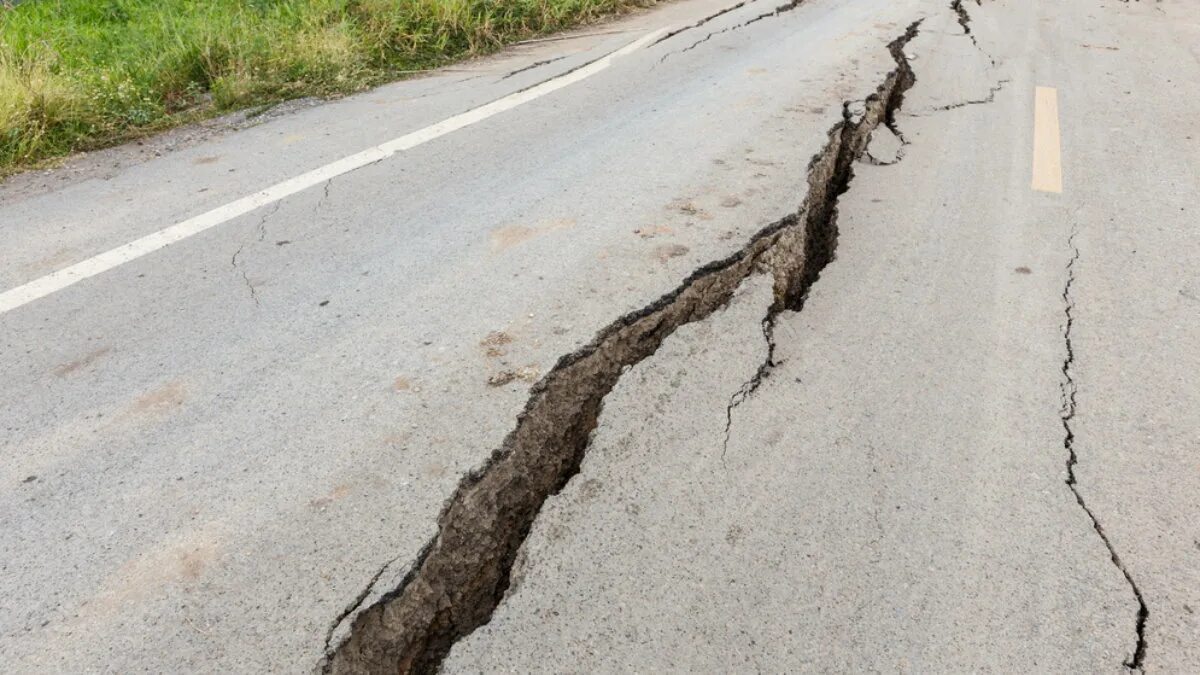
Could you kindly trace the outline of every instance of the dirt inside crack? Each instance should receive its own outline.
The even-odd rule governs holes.
[[[875,131],[881,125],[901,143],[894,163],[868,162],[883,165],[894,164],[903,158],[903,146],[908,143],[896,122],[896,114],[903,104],[905,93],[915,84],[916,78],[903,49],[915,37],[920,21],[911,24],[905,34],[887,46],[897,66],[874,97],[864,102],[865,108],[858,122],[848,103],[843,105],[843,123],[830,134],[831,142],[810,166],[809,194],[800,212],[804,221],[803,255],[799,261],[799,269],[787,275],[787,286],[781,291],[777,272],[776,301],[764,319],[762,333],[767,346],[766,357],[753,376],[732,395],[726,410],[726,424],[722,455],[723,461],[727,451],[734,410],[751,397],[777,364],[775,360],[774,324],[778,315],[782,310],[801,311],[811,289],[822,271],[834,257],[837,245],[837,204],[839,196],[847,190],[853,178],[853,162],[865,157]],[[815,166],[829,154],[834,143],[834,134],[841,134],[840,150],[832,156],[828,181],[816,185],[812,179]],[[858,127],[865,122],[871,129],[860,139]],[[882,113],[874,111],[882,101]],[[866,119],[876,114],[882,115],[879,119]],[[775,268],[789,264],[782,260]]]
[[[514,429],[481,469],[465,477],[438,518],[438,531],[398,586],[353,616],[348,636],[324,655],[319,668],[326,673],[435,672],[454,643],[488,621],[508,588],[511,567],[542,505],[578,472],[606,397],[627,368],[654,354],[666,337],[685,324],[705,319],[728,302],[741,282],[753,273],[772,273],[775,299],[763,327],[769,341],[770,322],[780,311],[801,309],[809,289],[835,254],[837,199],[850,185],[855,160],[863,154],[873,130],[883,123],[894,127],[895,112],[915,80],[903,48],[918,33],[918,21],[888,47],[897,64],[865,102],[844,108],[843,118],[829,131],[827,144],[809,163],[807,196],[799,210],[764,228],[736,253],[693,272],[680,286],[647,307],[617,319],[585,347],[564,357],[533,389]]]

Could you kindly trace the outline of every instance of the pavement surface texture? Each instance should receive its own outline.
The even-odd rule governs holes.
[[[0,183],[0,659],[7,672],[612,672],[617,671],[1200,672],[1200,239],[1196,235],[1200,151],[1200,6],[1184,1],[684,0],[333,102],[300,102],[258,117],[234,116]]]

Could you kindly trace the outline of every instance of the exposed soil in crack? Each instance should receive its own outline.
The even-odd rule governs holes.
[[[1062,400],[1061,417],[1064,434],[1063,446],[1067,453],[1066,467],[1067,475],[1065,482],[1081,509],[1085,512],[1095,531],[1109,552],[1111,560],[1126,580],[1138,604],[1136,619],[1136,641],[1133,651],[1123,665],[1130,670],[1141,671],[1144,665],[1147,645],[1145,631],[1149,610],[1141,590],[1126,567],[1097,517],[1087,504],[1079,488],[1075,472],[1078,456],[1074,446],[1075,437],[1073,431],[1072,422],[1077,410],[1077,386],[1072,371],[1075,355],[1072,337],[1075,304],[1072,292],[1075,281],[1075,267],[1079,257],[1079,250],[1075,240],[1078,232],[1073,230],[1067,242],[1073,254],[1066,267],[1067,276],[1062,295],[1065,318],[1063,332],[1066,354],[1063,362],[1061,392]]]
[[[334,632],[345,619],[360,608],[370,594],[375,585],[390,566],[396,562],[399,558],[392,558],[382,565],[372,577],[369,582],[338,614],[333,620],[327,630],[324,645],[324,650],[327,654],[331,649]]]
[[[530,391],[530,397],[514,429],[482,468],[465,477],[438,518],[438,530],[399,585],[354,617],[347,638],[326,653],[319,668],[325,673],[396,672],[435,672],[455,642],[489,621],[508,588],[511,567],[542,505],[578,472],[606,398],[627,368],[654,354],[665,339],[683,325],[704,319],[726,304],[744,279],[760,271],[774,275],[774,301],[762,325],[769,346],[774,318],[783,310],[800,310],[813,283],[834,255],[837,239],[837,201],[852,179],[854,162],[863,154],[873,130],[881,124],[894,124],[895,112],[915,78],[902,49],[917,33],[919,21],[889,46],[897,66],[861,105],[845,107],[843,117],[829,132],[826,147],[809,162],[807,195],[800,209],[763,229],[735,254],[694,271],[680,286],[647,307],[620,318],[600,332],[590,344],[564,358]],[[752,384],[766,377],[773,362],[770,354]],[[785,11],[800,4],[798,0],[775,11]]]
[[[861,147],[847,158],[846,164],[837,163],[831,181],[824,186],[824,193],[813,199],[813,190],[818,189],[810,184],[810,204],[806,203],[804,250],[801,269],[795,276],[795,285],[786,291],[783,305],[777,301],[763,321],[763,333],[767,346],[767,356],[752,378],[731,396],[726,412],[726,422],[722,461],[726,455],[734,410],[751,397],[777,364],[774,358],[775,345],[773,337],[774,325],[779,313],[784,310],[801,311],[812,287],[818,279],[822,270],[833,260],[837,245],[837,198],[847,190],[853,178],[853,162],[865,156],[871,133],[868,133]],[[916,36],[920,22],[911,24],[905,34],[887,46],[898,67],[889,76],[891,85],[885,98],[882,119],[871,125],[871,132],[882,123],[902,142],[895,163],[874,162],[880,165],[896,164],[903,158],[904,147],[909,143],[899,128],[895,117],[903,104],[905,94],[917,81],[903,48]],[[844,104],[842,130],[852,129],[858,124],[849,104]],[[866,110],[858,115],[869,115],[872,100],[865,101]],[[876,96],[884,96],[881,90]]]

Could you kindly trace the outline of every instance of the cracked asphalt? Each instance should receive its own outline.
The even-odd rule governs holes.
[[[168,134],[0,183],[0,294],[0,416],[0,658],[6,672],[783,671],[1200,672],[1200,279],[1195,217],[1200,155],[1194,115],[1200,78],[1200,8],[1189,2],[860,0],[680,0],[557,40],[536,42],[352,97]],[[281,195],[155,249],[135,243],[251,194]],[[402,138],[421,139],[345,170],[343,158]],[[16,293],[71,266],[70,282],[38,297]],[[311,171],[310,188],[270,192]]]

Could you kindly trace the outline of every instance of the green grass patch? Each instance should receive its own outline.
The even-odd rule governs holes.
[[[492,51],[506,43],[592,21],[655,0],[29,0],[13,6],[0,0],[0,175],[79,150],[93,149],[213,114],[304,96],[330,96],[353,92],[402,76],[404,72],[435,67],[456,59]]]

